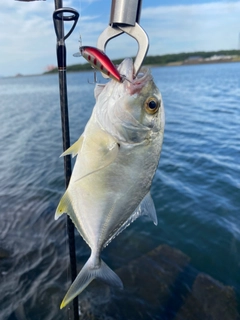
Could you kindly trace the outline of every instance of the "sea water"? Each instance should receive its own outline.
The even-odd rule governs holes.
[[[211,276],[226,285],[233,287],[239,299],[240,293],[240,228],[239,219],[240,197],[240,106],[240,62],[203,65],[164,67],[151,68],[154,79],[162,94],[166,113],[166,127],[160,163],[154,179],[151,192],[155,204],[159,222],[157,227],[150,222],[140,218],[114,240],[103,252],[103,257],[107,264],[116,270],[134,258],[162,244],[177,248],[190,257],[192,267]],[[54,222],[54,213],[64,189],[63,159],[58,157],[62,152],[62,142],[59,100],[58,75],[35,76],[0,79],[0,131],[1,141],[0,166],[0,320],[44,320],[67,319],[69,309],[59,310],[59,305],[69,285],[70,278],[66,223],[64,217]],[[94,85],[87,83],[93,77],[91,73],[70,73],[67,75],[70,130],[72,144],[81,134],[94,106]],[[78,268],[86,261],[89,255],[89,249],[76,231],[77,258]]]

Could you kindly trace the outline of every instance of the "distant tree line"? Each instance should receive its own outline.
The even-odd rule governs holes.
[[[166,65],[170,63],[181,62],[193,56],[196,56],[204,58],[208,58],[214,55],[233,55],[240,56],[240,50],[221,50],[219,51],[213,51],[207,52],[203,51],[183,53],[171,54],[159,55],[153,56],[149,56],[145,57],[143,64],[146,65]],[[92,66],[88,63],[84,63],[86,64],[78,64],[67,66],[67,71],[72,72],[83,71],[92,70]],[[112,61],[116,65],[120,64],[123,59],[124,58],[120,59],[116,59]],[[57,67],[56,69],[50,70],[52,71],[45,72],[45,74],[54,73],[58,71]]]
[[[207,52],[203,51],[186,53],[185,52],[176,54],[170,54],[153,56],[149,56],[145,58],[144,63],[146,65],[156,64],[157,65],[163,65],[175,62],[179,62],[184,61],[189,58],[193,56],[197,56],[203,58],[208,58],[214,55],[234,55],[239,56],[240,54],[240,50],[222,50],[220,51],[213,51]]]

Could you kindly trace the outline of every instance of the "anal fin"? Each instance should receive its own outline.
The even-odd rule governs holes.
[[[147,215],[153,222],[156,226],[158,223],[155,207],[149,191],[146,196],[143,199],[137,208],[133,213],[120,227],[117,231],[112,234],[108,240],[104,243],[104,247],[105,247],[118,235],[140,216],[142,216]]]
[[[145,215],[149,217],[153,222],[156,226],[158,223],[158,221],[155,206],[150,193],[149,191],[148,193],[144,198],[140,204],[140,205],[137,210],[139,210],[141,211],[140,215]]]

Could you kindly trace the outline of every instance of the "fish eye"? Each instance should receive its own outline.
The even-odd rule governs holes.
[[[154,97],[149,97],[145,102],[145,109],[147,113],[152,114],[156,113],[158,110],[160,106],[160,104],[159,100],[158,100]]]

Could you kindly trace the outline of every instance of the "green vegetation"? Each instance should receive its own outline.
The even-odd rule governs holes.
[[[165,65],[171,63],[182,62],[190,57],[195,56],[203,58],[209,58],[214,55],[225,55],[240,56],[240,50],[223,50],[219,51],[215,51],[207,52],[202,51],[198,52],[183,53],[173,54],[168,54],[160,56],[150,56],[145,58],[144,63],[146,65]]]
[[[192,52],[184,53],[186,52],[175,54],[171,54],[152,56],[147,56],[142,64],[147,65],[166,65],[175,63],[179,63],[179,64],[184,61],[190,57],[195,56],[203,58],[209,58],[214,55],[223,55],[238,56],[238,60],[239,60],[240,54],[240,50],[219,50],[221,51],[216,51],[206,52],[202,51],[198,52]],[[68,73],[69,72],[85,71],[93,69],[89,63],[84,63],[86,64],[77,64],[68,66],[67,69]],[[113,64],[117,65],[124,59],[122,58],[123,59],[117,59],[113,60]],[[45,73],[48,73],[46,74],[58,72],[57,68]]]

